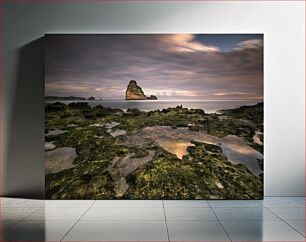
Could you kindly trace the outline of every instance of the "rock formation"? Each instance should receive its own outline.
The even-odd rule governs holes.
[[[143,91],[141,87],[136,84],[138,83],[134,80],[131,80],[128,85],[127,87],[126,94],[126,100],[157,100],[157,97],[153,95],[152,95],[149,97],[146,96]]]
[[[151,96],[146,98],[146,99],[151,100],[157,100],[157,96],[153,95],[151,95]]]

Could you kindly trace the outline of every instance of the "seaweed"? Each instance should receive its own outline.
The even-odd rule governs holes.
[[[130,109],[125,112],[119,109],[106,108],[100,105],[91,108],[86,102],[64,104],[59,102],[45,106],[45,133],[59,129],[67,132],[56,135],[49,135],[45,137],[45,141],[54,141],[55,147],[72,147],[76,148],[77,157],[74,162],[75,167],[46,175],[46,199],[113,199],[117,198],[132,199],[261,199],[263,195],[263,175],[255,176],[243,165],[234,165],[227,160],[219,146],[192,141],[193,146],[187,148],[188,153],[180,159],[153,143],[143,147],[138,147],[133,144],[125,145],[127,137],[140,129],[157,126],[168,126],[175,128],[185,127],[192,131],[201,131],[219,137],[224,137],[228,135],[236,135],[243,138],[254,149],[262,153],[264,146],[253,143],[253,137],[256,131],[263,131],[263,103],[252,106],[244,106],[237,109],[223,110],[218,113],[208,114],[202,109],[190,109],[180,106],[165,109],[146,112],[136,109]],[[119,177],[114,176],[115,172],[109,168],[116,169],[115,163],[127,157],[131,159],[145,157],[149,154],[149,150],[154,150],[155,154],[152,160],[139,167],[123,179],[125,187],[122,197],[115,193],[118,189]],[[114,137],[109,133],[116,130],[125,130],[127,134]],[[117,126],[108,128],[106,124],[117,122]],[[258,160],[259,166],[263,168],[263,160]]]

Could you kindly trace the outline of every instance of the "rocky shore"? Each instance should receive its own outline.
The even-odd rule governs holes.
[[[119,109],[106,108],[100,105],[91,108],[87,103],[72,103],[68,105],[58,102],[45,106],[45,128],[46,155],[48,159],[45,164],[46,168],[46,199],[261,199],[263,195],[263,103],[251,106],[246,106],[230,110],[223,110],[218,113],[206,114],[202,109],[188,109],[181,106],[148,112],[144,112],[137,109],[130,109],[125,112]],[[252,154],[250,161],[256,167],[256,172],[242,162],[234,163],[227,148],[241,153],[243,159],[245,153]],[[64,165],[58,164],[59,159],[53,156],[74,150],[74,156],[69,155]],[[237,148],[225,147],[233,139]],[[52,163],[51,159],[55,159],[57,163]],[[67,163],[72,158],[72,163]],[[139,96],[143,95],[139,90]]]

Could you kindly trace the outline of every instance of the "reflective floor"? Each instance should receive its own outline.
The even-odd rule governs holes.
[[[264,201],[138,201],[118,200],[114,201],[96,200],[86,201],[82,200],[74,201],[68,200],[56,201],[1,198],[1,241],[10,241],[14,240],[23,241],[109,241],[254,241],[305,241],[305,197],[266,197]]]

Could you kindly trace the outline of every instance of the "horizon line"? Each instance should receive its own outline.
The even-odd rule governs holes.
[[[259,98],[261,99],[164,99],[150,100],[146,99],[142,100],[135,100],[117,99],[106,99],[86,100],[77,100],[79,99],[71,100],[60,100],[63,101],[87,101],[91,102],[98,101],[127,101],[131,102],[136,101],[136,102],[141,101],[153,102],[164,101],[178,101],[176,102],[183,101],[187,102],[206,101],[264,101],[264,98]],[[52,100],[46,100],[49,101],[55,101],[56,99]],[[58,97],[61,98],[63,97]]]

